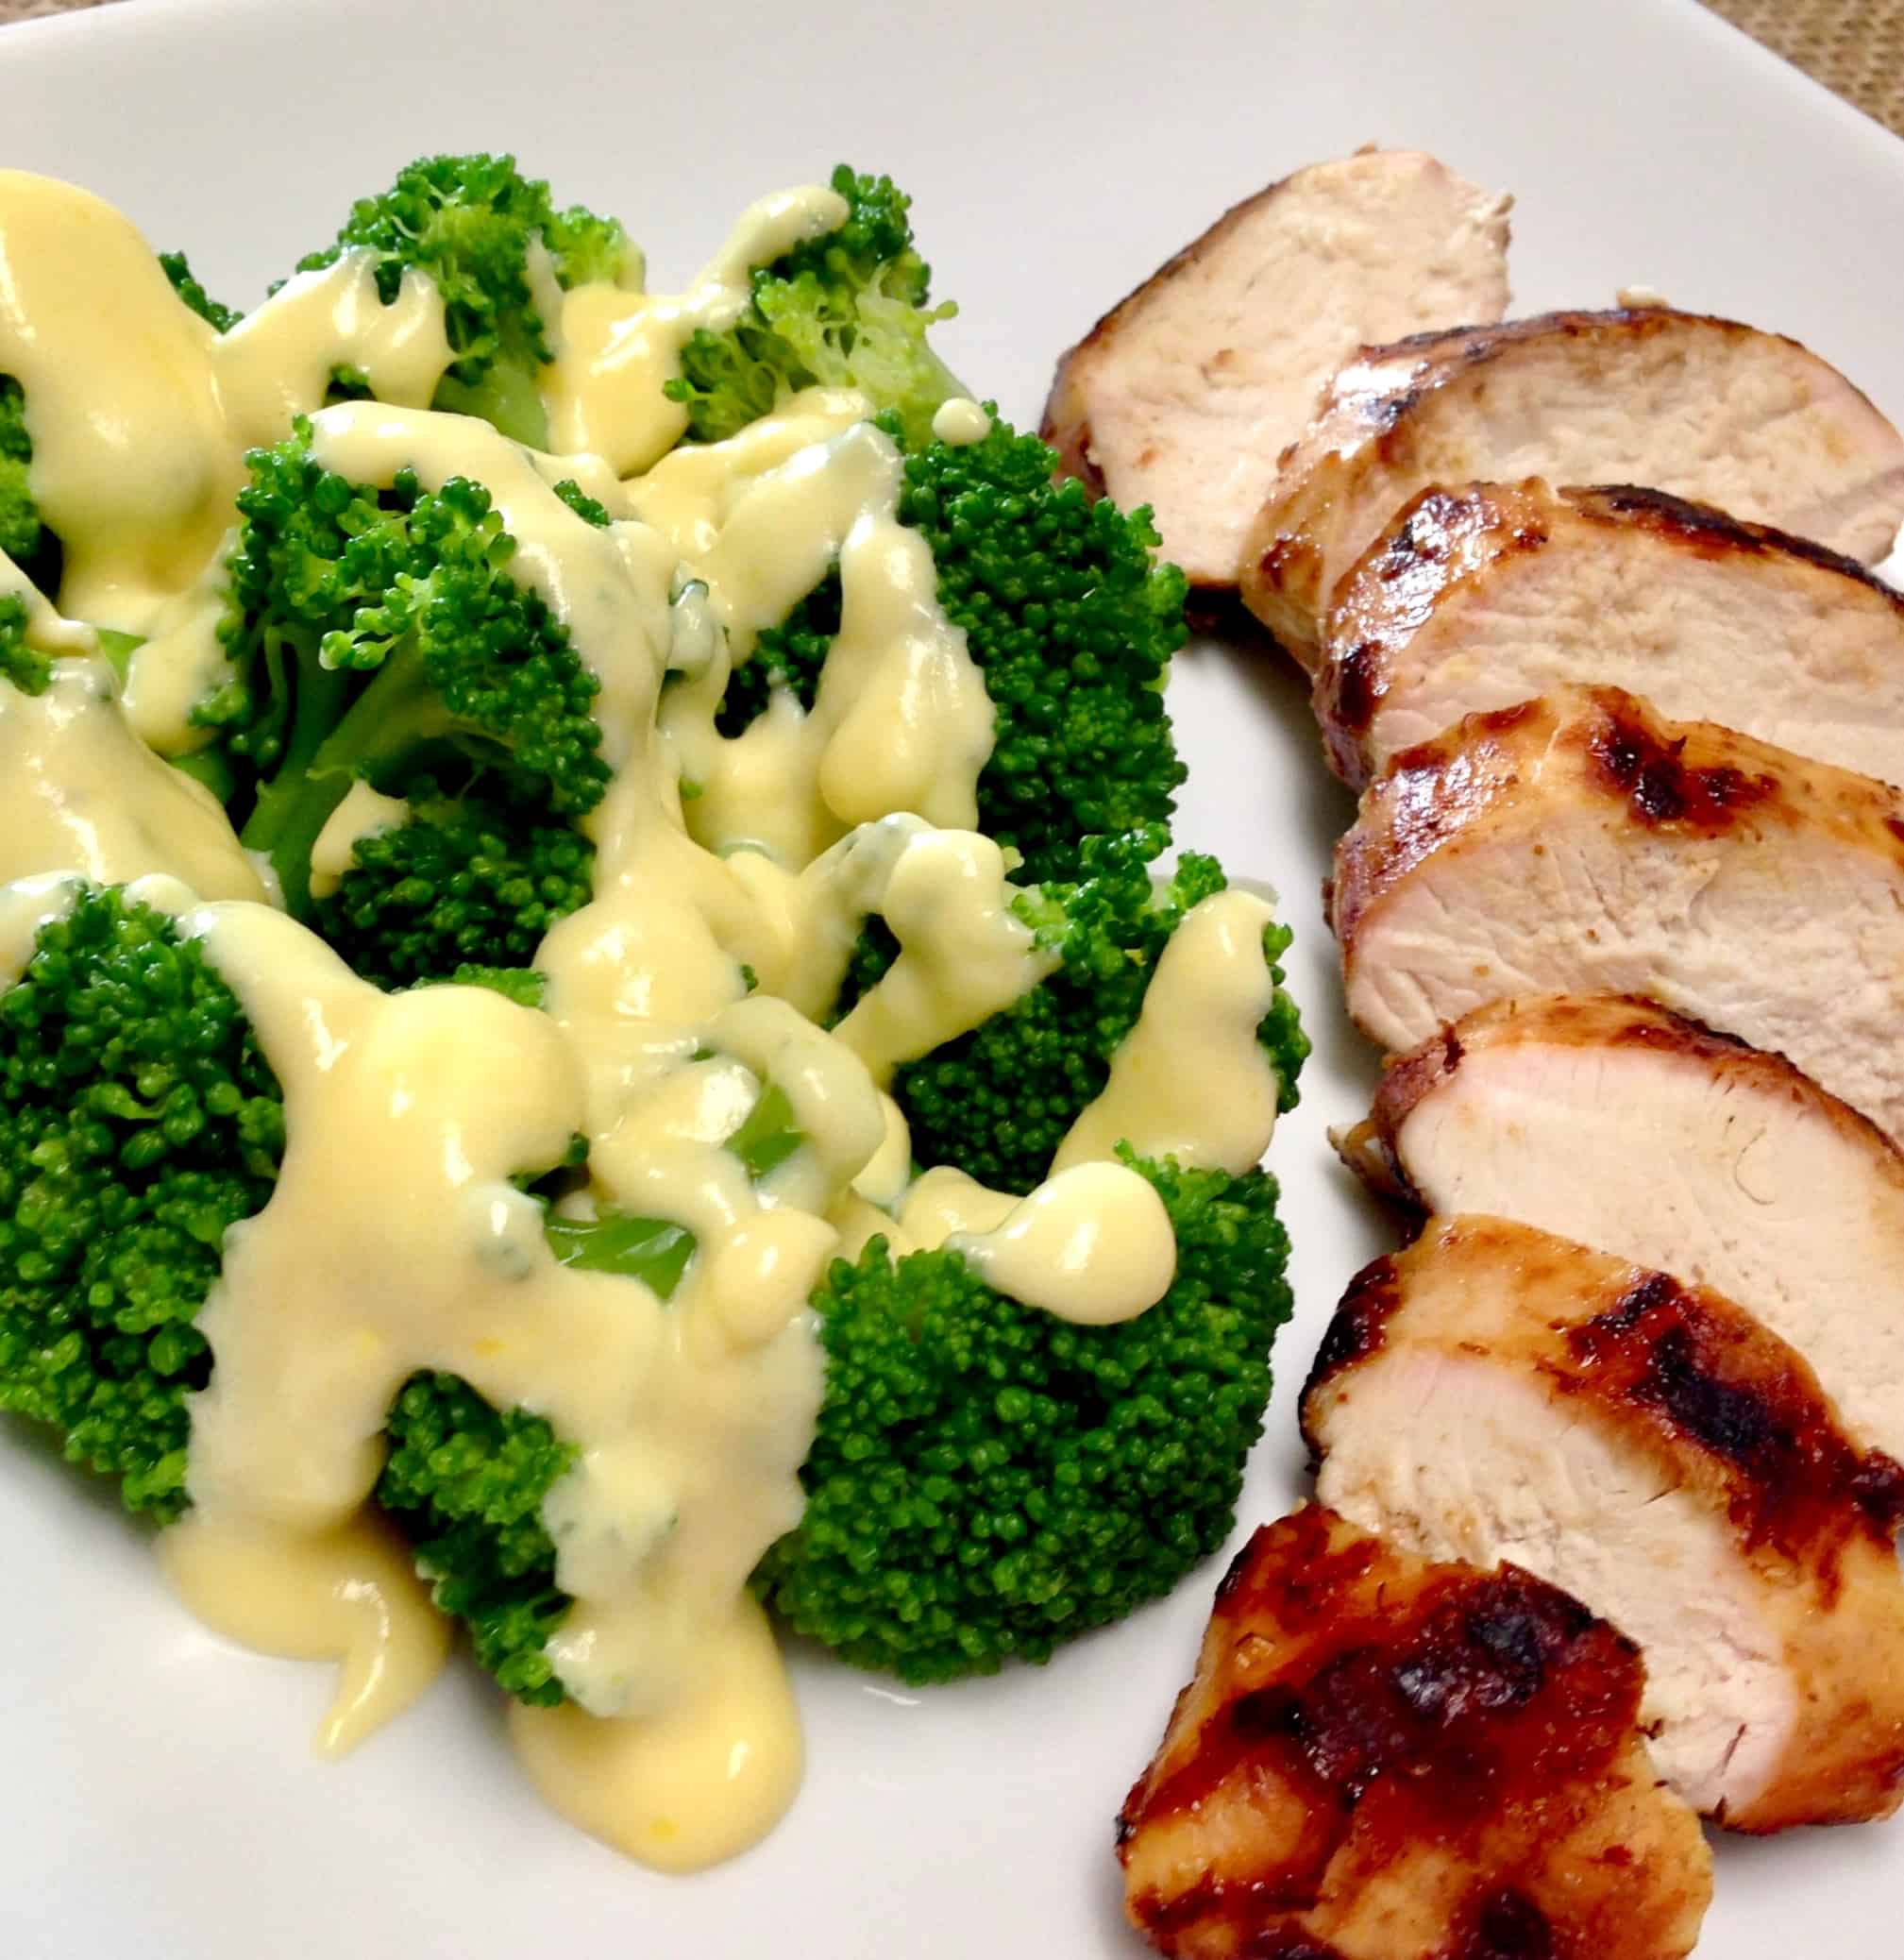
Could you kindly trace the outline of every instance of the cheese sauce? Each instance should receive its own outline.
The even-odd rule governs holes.
[[[974,828],[995,712],[918,534],[898,521],[902,459],[853,393],[812,390],[726,444],[674,448],[687,418],[662,392],[693,331],[735,318],[754,267],[841,223],[844,200],[817,187],[762,200],[684,296],[556,286],[545,256],[531,269],[557,356],[544,390],[556,450],[548,456],[427,406],[449,360],[440,299],[413,277],[383,307],[366,254],[295,279],[224,337],[179,303],[136,228],[84,192],[0,172],[0,368],[25,386],[34,494],[66,546],[65,610],[139,635],[123,701],[92,630],[68,626],[0,559],[0,591],[20,590],[57,678],[37,699],[0,684],[1,881],[0,974],[13,976],[82,873],[170,910],[240,997],[285,1093],[289,1146],[270,1202],[227,1236],[222,1275],[199,1317],[215,1367],[191,1410],[190,1515],[161,1540],[170,1580],[206,1622],[267,1651],[336,1658],[343,1675],[320,1746],[344,1750],[422,1692],[447,1640],[407,1558],[367,1511],[393,1395],[419,1369],[456,1373],[496,1406],[542,1414],[576,1454],[542,1510],[568,1609],[548,1649],[568,1706],[511,1712],[511,1737],[536,1787],[580,1825],[648,1864],[682,1870],[735,1853],[772,1825],[800,1782],[800,1727],[779,1653],[745,1582],[767,1546],[793,1525],[825,1377],[809,1297],[834,1257],[951,1244],[1008,1295],[1087,1325],[1130,1318],[1168,1289],[1175,1245],[1153,1188],[1108,1158],[1117,1141],[1240,1170],[1268,1143],[1277,1085],[1253,1037],[1269,1002],[1261,902],[1232,892],[1196,908],[1167,953],[1105,1090],[1069,1136],[1050,1183],[1021,1202],[943,1166],[916,1176],[906,1123],[884,1090],[897,1068],[1019,1000],[1056,964],[1014,913],[1006,855]],[[319,462],[359,483],[481,482],[516,546],[510,572],[543,597],[594,676],[611,784],[583,826],[597,848],[594,896],[539,948],[547,1012],[461,986],[384,995],[277,911],[210,794],[159,760],[196,745],[191,707],[229,674],[215,634],[243,448],[279,436],[304,413]],[[523,1179],[563,1162],[577,1134],[589,1156],[559,1215],[659,1218],[692,1233],[693,1254],[665,1298],[636,1278],[561,1264]],[[836,573],[841,623],[808,707],[784,686],[739,735],[716,726],[730,677],[795,602]],[[318,840],[312,889],[334,889],[361,838],[405,819],[403,803],[357,785]],[[834,1031],[822,1030],[868,911],[883,913],[900,953]],[[796,1144],[756,1176],[729,1144],[768,1092],[784,1100]],[[319,407],[335,366],[362,369],[381,399]],[[981,441],[989,416],[955,400],[935,418],[942,441]],[[602,529],[553,493],[568,478],[610,512]]]

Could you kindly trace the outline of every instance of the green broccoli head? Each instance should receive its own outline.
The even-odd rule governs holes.
[[[399,1393],[388,1417],[390,1452],[377,1487],[378,1500],[408,1529],[439,1609],[467,1625],[478,1662],[512,1695],[531,1705],[554,1706],[565,1698],[545,1648],[572,1603],[555,1583],[555,1548],[541,1522],[542,1500],[576,1460],[574,1448],[559,1441],[548,1421],[523,1411],[498,1411],[456,1376],[428,1372],[413,1377]]]
[[[964,447],[934,442],[905,454],[898,516],[924,536],[934,555],[938,602],[960,629],[995,710],[994,748],[977,785],[978,828],[1020,854],[1028,880],[1076,878],[1085,837],[1168,822],[1185,776],[1162,698],[1171,656],[1186,639],[1184,574],[1153,563],[1155,534],[1144,512],[1126,515],[1106,498],[1091,503],[1076,482],[1053,483],[1053,451],[997,421],[986,439]],[[786,687],[809,708],[840,622],[841,585],[834,568],[766,634],[730,680],[717,726],[737,735],[764,707],[773,687]]]
[[[16,594],[0,597],[0,680],[29,696],[42,695],[51,682],[52,658],[29,644],[27,637],[28,613],[24,600]]]
[[[233,803],[246,845],[269,854],[293,915],[310,918],[310,853],[325,823],[357,778],[442,812],[450,836],[427,847],[414,836],[385,850],[376,918],[402,944],[380,958],[416,963],[416,918],[437,903],[413,887],[394,896],[411,873],[453,875],[481,852],[488,920],[506,939],[538,902],[514,893],[519,873],[585,877],[585,854],[559,867],[548,832],[594,807],[609,780],[592,704],[599,686],[545,601],[510,574],[514,547],[483,487],[461,477],[430,493],[407,471],[387,491],[349,482],[315,463],[303,421],[288,440],[251,455],[221,635],[240,678],[195,712],[213,727],[241,784]],[[450,927],[459,958],[506,964],[496,937],[463,946]],[[452,770],[468,788],[445,804],[438,786]],[[488,849],[498,824],[512,812],[500,853]],[[447,917],[429,935],[440,946]]]
[[[573,1602],[556,1582],[556,1549],[541,1521],[543,1500],[575,1461],[575,1451],[543,1418],[524,1410],[498,1411],[455,1377],[419,1372],[401,1390],[389,1416],[390,1453],[377,1487],[377,1499],[412,1539],[439,1608],[467,1624],[478,1659],[514,1697],[531,1705],[554,1706],[566,1698],[545,1648]],[[697,1247],[692,1232],[670,1222],[611,1213],[589,1219],[550,1218],[545,1230],[558,1259],[571,1267],[639,1279],[665,1300],[672,1296]],[[800,1145],[790,1100],[771,1084],[728,1144],[757,1180]]]
[[[688,436],[697,441],[725,440],[802,388],[818,385],[859,388],[878,410],[891,412],[915,443],[928,440],[934,413],[946,400],[966,392],[926,342],[928,328],[956,313],[954,305],[929,306],[929,269],[915,249],[908,215],[911,200],[886,177],[860,175],[840,164],[830,182],[848,204],[848,217],[837,229],[804,243],[752,275],[750,305],[738,322],[721,332],[699,329],[682,348],[681,377],[666,384],[666,395],[688,408]]]
[[[65,916],[42,927],[22,977],[0,996],[0,1408],[52,1427],[70,1460],[118,1479],[126,1505],[169,1522],[185,1509],[186,1395],[207,1382],[211,1355],[194,1322],[218,1273],[224,1232],[267,1202],[283,1147],[282,1094],[230,990],[169,920],[110,889],[87,888]]]
[[[25,423],[24,389],[14,378],[0,372],[0,550],[40,583],[41,565],[52,537],[43,527],[28,481],[33,447]]]
[[[112,887],[87,887],[40,930],[22,977],[0,994],[0,1410],[53,1427],[71,1460],[117,1479],[126,1507],[170,1523],[187,1510],[188,1394],[208,1385],[213,1359],[194,1322],[219,1274],[225,1232],[263,1208],[274,1188],[286,1142],[282,1091],[231,988],[172,920]],[[567,1599],[550,1610],[554,1553],[537,1519],[542,1497],[573,1459],[540,1419],[519,1410],[497,1413],[456,1376],[421,1373],[403,1386],[389,1415],[390,1452],[378,1493],[414,1531],[442,1605],[469,1623],[482,1662],[526,1698],[561,1699],[541,1647]],[[548,1225],[550,1247],[564,1262],[638,1276],[668,1293],[693,1246],[678,1225],[614,1216]],[[779,1096],[749,1124],[748,1162],[769,1161],[791,1107]],[[456,977],[526,1000],[535,976],[466,970]]]
[[[505,433],[536,448],[548,447],[547,419],[539,391],[542,369],[551,358],[546,325],[533,299],[530,251],[538,242],[548,253],[555,279],[564,289],[583,283],[619,284],[639,271],[640,258],[617,221],[578,208],[557,211],[546,182],[522,177],[512,156],[471,155],[425,157],[404,167],[388,192],[357,201],[333,245],[299,260],[297,271],[322,269],[347,248],[363,247],[379,252],[378,283],[384,303],[395,301],[405,269],[414,268],[433,280],[445,301],[447,336],[455,358],[432,402],[439,409],[481,416]]]
[[[1177,1233],[1177,1276],[1163,1300],[1135,1320],[1108,1327],[1081,1327],[998,1294],[953,1249],[919,1252],[892,1263],[878,1241],[852,1265],[837,1262],[816,1300],[829,1371],[817,1439],[802,1474],[808,1501],[802,1523],[772,1549],[755,1576],[758,1590],[797,1631],[818,1638],[849,1661],[919,1683],[995,1671],[1010,1657],[1043,1663],[1061,1642],[1115,1620],[1168,1590],[1223,1543],[1271,1389],[1270,1343],[1291,1309],[1275,1182],[1259,1171],[1239,1177],[1126,1157],[1158,1191]]]
[[[227,331],[243,317],[242,313],[213,299],[193,274],[185,254],[173,252],[159,254],[159,262],[180,300],[221,333]]]
[[[395,829],[360,838],[336,891],[313,903],[316,928],[360,974],[388,988],[454,976],[465,966],[524,970],[548,929],[591,898],[594,847],[572,824],[550,820],[537,804],[479,795],[451,796],[426,774],[409,784],[411,820]]]
[[[1067,1130],[1107,1084],[1112,1056],[1137,1022],[1159,958],[1187,912],[1226,886],[1225,875],[1213,857],[1186,853],[1168,880],[1154,877],[1151,867],[1167,841],[1160,825],[1120,835],[1085,840],[1080,881],[1029,890],[1014,903],[1019,915],[1061,960],[1057,968],[1027,994],[971,1031],[896,1071],[891,1091],[911,1126],[914,1156],[923,1164],[953,1164],[994,1188],[1024,1193],[1042,1180]],[[1309,1048],[1274,961],[1289,942],[1288,929],[1275,925],[1266,938],[1265,960],[1279,989],[1258,1033],[1279,1080],[1281,1108],[1294,1107],[1298,1073]],[[890,936],[870,933],[857,949],[848,989],[856,996],[889,962]]]

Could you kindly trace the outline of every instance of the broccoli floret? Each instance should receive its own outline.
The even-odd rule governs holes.
[[[118,1479],[125,1504],[167,1524],[187,1511],[188,1394],[208,1385],[212,1357],[194,1322],[218,1276],[225,1232],[262,1209],[273,1191],[286,1142],[282,1091],[237,999],[195,940],[181,938],[173,921],[111,887],[82,887],[66,914],[42,926],[22,978],[0,994],[0,1409],[54,1427],[70,1460]],[[481,1658],[520,1692],[549,1679],[538,1637],[520,1668],[506,1673],[512,1626],[533,1616],[536,1589],[495,1598],[531,1546],[554,1568],[535,1509],[573,1454],[527,1411],[495,1412],[458,1377],[423,1373],[404,1384],[389,1419],[391,1452],[379,1493],[422,1529],[420,1554],[446,1608],[471,1621]],[[679,1226],[611,1215],[584,1222],[549,1221],[549,1244],[564,1262],[641,1276],[666,1294],[679,1278],[693,1241]],[[791,1109],[771,1092],[751,1129],[756,1152]],[[471,972],[464,977],[520,997],[531,976]]]
[[[541,1522],[540,1508],[548,1491],[573,1464],[575,1453],[543,1418],[521,1411],[498,1411],[457,1377],[434,1372],[411,1377],[392,1407],[388,1427],[391,1449],[377,1487],[378,1498],[413,1534],[419,1569],[431,1582],[437,1607],[468,1626],[477,1660],[511,1694],[533,1705],[555,1705],[564,1698],[544,1648],[572,1603],[554,1582],[555,1549]]]
[[[0,680],[29,696],[42,695],[51,681],[52,658],[27,643],[27,608],[18,594],[0,597]]]
[[[422,158],[402,170],[388,192],[357,202],[332,245],[299,260],[297,271],[322,269],[348,247],[368,247],[381,255],[376,271],[379,294],[386,305],[396,300],[405,268],[414,267],[436,283],[445,302],[447,337],[455,357],[432,401],[438,409],[481,416],[506,434],[537,448],[548,447],[547,415],[539,391],[542,368],[552,359],[546,325],[533,301],[530,254],[537,241],[548,253],[556,281],[564,289],[584,283],[618,284],[639,274],[640,258],[617,221],[576,208],[557,212],[545,181],[522,177],[513,157],[477,154]]]
[[[927,440],[935,410],[965,390],[927,344],[927,329],[955,313],[954,305],[928,306],[930,271],[914,247],[908,214],[911,200],[887,178],[860,175],[841,164],[830,179],[850,211],[844,225],[752,272],[750,304],[739,322],[720,333],[699,329],[682,350],[681,376],[666,384],[666,395],[688,408],[688,436],[697,441],[725,440],[800,389],[817,385],[858,388],[882,411],[891,411],[915,443]]]
[[[1186,581],[1177,567],[1152,563],[1156,535],[1144,511],[1125,515],[1106,498],[1091,503],[1076,482],[1053,484],[1054,452],[996,420],[986,438],[967,447],[934,442],[905,455],[898,517],[923,534],[935,561],[937,600],[966,638],[995,710],[994,748],[977,784],[978,828],[1020,855],[1029,880],[1076,878],[1084,837],[1168,822],[1184,776],[1162,696],[1171,655],[1184,642]],[[809,708],[840,619],[840,580],[834,568],[767,634],[730,681],[716,726],[737,735],[765,705],[771,686],[787,686]]]
[[[433,780],[423,776],[410,786],[412,821],[359,840],[337,890],[314,904],[315,926],[362,976],[391,988],[454,973],[462,965],[523,969],[552,924],[590,900],[594,846],[570,824],[550,821],[532,804],[440,795]]]
[[[560,867],[547,831],[594,807],[609,777],[592,708],[598,685],[543,599],[510,575],[514,545],[483,487],[461,477],[430,493],[406,470],[387,491],[348,482],[313,461],[309,423],[300,422],[290,439],[251,455],[222,636],[240,679],[195,713],[215,727],[243,785],[233,799],[244,844],[269,854],[293,916],[311,918],[310,856],[317,836],[355,779],[367,778],[382,792],[441,803],[436,786],[452,764],[469,780],[444,839],[428,846],[407,828],[381,852],[366,843],[376,891],[359,890],[355,908],[397,943],[381,956],[383,970],[413,970],[425,943],[461,961],[509,964],[503,947],[540,901],[514,896],[517,868],[562,876],[561,904],[586,874],[586,853]],[[469,944],[435,910],[470,898],[452,889],[430,899],[405,885],[428,848],[439,849],[431,870],[488,861],[476,882],[487,937]],[[499,854],[487,847],[501,812],[539,811],[533,836],[514,823]]]
[[[1025,892],[1014,908],[1062,963],[1035,988],[973,1030],[896,1071],[891,1091],[909,1122],[916,1158],[925,1164],[953,1164],[993,1188],[1026,1193],[1047,1175],[1053,1153],[1079,1114],[1105,1088],[1115,1050],[1136,1024],[1158,960],[1186,912],[1227,885],[1214,858],[1187,853],[1169,881],[1154,884],[1151,865],[1166,842],[1160,826],[1086,841],[1082,882]],[[1260,1032],[1279,1077],[1281,1108],[1293,1107],[1297,1073],[1309,1049],[1291,1003],[1279,991]],[[888,936],[860,948],[848,986],[865,985],[891,941]],[[1289,939],[1286,927],[1271,927],[1264,955],[1277,983],[1283,976],[1273,963]]]
[[[242,313],[213,299],[193,274],[184,253],[160,253],[159,262],[181,301],[221,333],[226,332],[243,317]]]
[[[15,378],[0,372],[0,550],[44,588],[44,560],[52,536],[45,531],[28,482],[33,448],[25,421],[25,392]],[[57,566],[53,584],[57,590]]]
[[[772,688],[790,688],[804,710],[814,706],[821,668],[841,626],[842,585],[836,567],[799,602],[782,623],[760,633],[746,661],[732,672],[716,718],[716,731],[729,738],[739,735],[767,704]]]
[[[110,889],[86,889],[66,916],[42,927],[22,978],[0,996],[0,1407],[56,1428],[69,1460],[118,1479],[126,1507],[169,1522],[185,1509],[186,1395],[207,1382],[211,1355],[194,1322],[218,1273],[223,1234],[267,1202],[283,1147],[282,1095],[234,997],[194,941],[180,941],[170,921]]]
[[[758,1590],[797,1631],[818,1638],[852,1663],[919,1683],[995,1671],[1010,1657],[1043,1663],[1060,1642],[1117,1619],[1168,1590],[1223,1542],[1271,1389],[1270,1342],[1291,1309],[1275,1182],[1260,1171],[1240,1177],[1125,1157],[1158,1191],[1177,1234],[1177,1274],[1164,1299],[1134,1320],[1106,1327],[1079,1326],[996,1293],[955,1250],[921,1251],[892,1263],[877,1240],[854,1265],[837,1261],[815,1300],[829,1370],[817,1439],[802,1473],[808,1501],[801,1524],[770,1551],[755,1577]]]
[[[573,1603],[556,1583],[556,1549],[541,1522],[542,1502],[576,1457],[544,1418],[521,1410],[498,1411],[454,1376],[418,1374],[400,1391],[388,1420],[392,1450],[377,1487],[378,1500],[411,1535],[439,1607],[468,1624],[478,1659],[512,1695],[531,1705],[556,1706],[565,1698],[545,1648]],[[588,1220],[549,1219],[545,1232],[564,1264],[641,1279],[664,1299],[671,1297],[696,1247],[693,1233],[674,1223],[611,1214]],[[758,1179],[799,1148],[801,1141],[786,1094],[770,1084],[728,1145]]]

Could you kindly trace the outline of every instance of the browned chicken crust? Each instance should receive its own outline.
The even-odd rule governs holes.
[[[1409,500],[1426,486],[1541,476],[1551,482],[1647,483],[1810,538],[1867,563],[1888,552],[1904,512],[1904,439],[1848,380],[1795,342],[1734,322],[1658,308],[1554,313],[1371,346],[1335,377],[1306,431],[1289,451],[1242,550],[1242,599],[1305,668],[1315,670],[1323,619],[1344,576]]]
[[[1904,1592],[1892,1539],[1904,1512],[1904,1470],[1887,1456],[1853,1445],[1806,1361],[1729,1299],[1498,1217],[1432,1219],[1413,1247],[1373,1263],[1349,1288],[1302,1397],[1303,1430],[1322,1466],[1321,1496],[1365,1529],[1381,1529],[1424,1555],[1518,1560],[1638,1638],[1646,1656],[1660,1769],[1689,1799],[1735,1828],[1754,1832],[1889,1816],[1904,1795]]]
[[[1568,1596],[1510,1566],[1492,1572],[1412,1558],[1312,1505],[1256,1531],[1221,1584],[1195,1678],[1179,1698],[1161,1748],[1119,1816],[1119,1846],[1131,1919],[1166,1953],[1197,1960],[1674,1960],[1691,1951],[1710,1894],[1710,1854],[1691,1813],[1660,1785],[1637,1729],[1643,1673],[1634,1647]]]
[[[1644,697],[1668,717],[1714,720],[1804,754],[1896,783],[1904,782],[1904,600],[1853,560],[1794,536],[1658,490],[1633,486],[1552,488],[1538,481],[1429,487],[1414,497],[1342,581],[1327,612],[1313,700],[1332,768],[1356,788],[1380,774],[1396,752],[1434,736],[1470,713],[1493,711],[1565,684],[1618,684]]]

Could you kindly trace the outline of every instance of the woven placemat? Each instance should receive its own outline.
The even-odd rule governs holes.
[[[1712,9],[1897,133],[1904,134],[1904,0],[1706,0]]]
[[[1904,135],[1904,0],[1705,0],[1711,8],[1896,132]],[[33,19],[106,4],[111,0],[0,0],[0,23]]]

